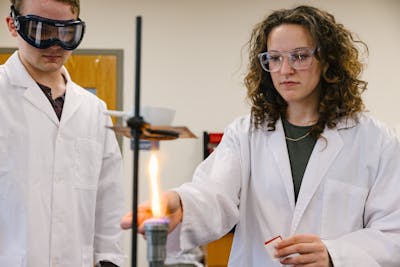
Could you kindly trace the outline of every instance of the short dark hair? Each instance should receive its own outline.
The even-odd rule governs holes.
[[[71,11],[78,16],[79,16],[80,12],[80,0],[53,0],[55,1],[65,3],[70,5],[71,7]],[[27,0],[10,0],[11,3],[14,7],[18,14],[19,13],[20,13],[23,2]]]

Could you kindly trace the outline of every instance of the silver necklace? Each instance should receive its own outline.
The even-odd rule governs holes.
[[[307,137],[310,133],[310,131],[307,132],[307,133],[302,136],[301,136],[297,138],[291,138],[285,135],[285,138],[290,141],[296,142],[301,140]]]

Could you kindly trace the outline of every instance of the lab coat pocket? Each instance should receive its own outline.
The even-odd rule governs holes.
[[[94,257],[93,252],[93,247],[91,246],[83,246],[82,249],[82,267],[92,267],[94,266],[94,262],[93,257]]]
[[[9,267],[22,267],[23,262],[23,258],[22,256],[10,255],[0,255],[0,266]]]
[[[75,180],[74,184],[75,188],[82,189],[94,190],[96,189],[101,168],[102,160],[102,146],[98,143],[93,140],[81,138],[76,139],[75,148],[76,154],[75,161],[76,159],[75,166]]]
[[[337,180],[330,179],[326,181],[324,190],[323,203],[321,233],[323,238],[334,238],[346,234],[355,230],[363,228],[363,216],[365,203],[368,193],[368,189]]]

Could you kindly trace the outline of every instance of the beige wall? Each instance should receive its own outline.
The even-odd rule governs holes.
[[[248,38],[251,27],[273,9],[291,7],[297,3],[308,3],[326,9],[334,14],[338,20],[360,36],[370,47],[369,65],[363,76],[369,83],[369,89],[365,94],[365,102],[372,115],[392,125],[400,123],[399,112],[395,109],[400,99],[400,90],[398,81],[400,65],[400,16],[400,0],[338,0],[300,1],[282,0],[278,1],[252,0],[81,0],[82,9],[81,18],[87,22],[88,30],[80,48],[124,49],[124,108],[131,109],[133,100],[134,75],[135,17],[140,14],[143,18],[142,91],[141,101],[143,105],[164,106],[176,109],[175,125],[188,125],[200,138],[196,140],[180,140],[161,143],[161,177],[163,189],[173,187],[191,179],[191,174],[202,157],[202,130],[222,131],[227,124],[239,115],[247,113],[249,109],[244,99],[245,93],[242,80],[247,62],[245,52],[242,48]],[[131,184],[132,156],[127,139],[124,148],[126,192],[129,200]],[[141,172],[139,192],[141,200],[146,199],[148,194],[146,175],[144,168],[149,155],[145,151],[140,158]],[[0,47],[12,47],[16,45],[3,24],[0,28]],[[146,266],[144,242],[140,237],[138,266]],[[9,0],[0,0],[0,16],[4,17],[8,12]],[[129,232],[126,232],[126,246],[130,245]]]

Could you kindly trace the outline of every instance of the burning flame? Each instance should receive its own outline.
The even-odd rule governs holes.
[[[160,197],[160,191],[158,175],[159,169],[159,165],[158,160],[155,153],[152,153],[150,157],[149,166],[150,187],[151,201],[151,205],[153,217],[157,218],[161,218],[165,214],[165,210],[162,206],[162,203]]]

